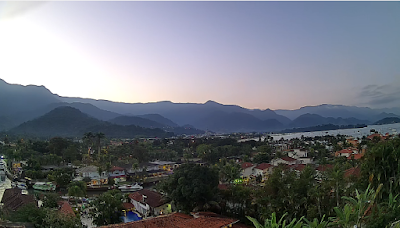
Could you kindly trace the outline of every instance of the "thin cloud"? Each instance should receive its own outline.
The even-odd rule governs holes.
[[[359,97],[362,102],[362,104],[364,104],[375,107],[388,107],[399,106],[400,104],[400,85],[392,84],[388,84],[384,85],[368,85],[362,88],[359,94]]]

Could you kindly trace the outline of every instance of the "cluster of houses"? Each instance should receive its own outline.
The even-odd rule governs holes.
[[[273,159],[268,163],[255,164],[248,162],[241,163],[241,182],[249,183],[252,180],[256,179],[256,177],[260,177],[261,183],[268,179],[268,176],[272,174],[274,168],[279,165],[283,165],[287,168],[295,171],[299,173],[309,164],[313,164],[317,173],[317,177],[322,172],[332,167],[332,165],[319,165],[314,163],[308,151],[302,148],[290,149],[290,143],[281,142],[273,146],[278,148],[284,152],[287,156]],[[336,157],[345,157],[349,160],[357,160],[362,158],[366,151],[366,145],[359,147],[361,140],[354,139],[353,137],[346,138],[346,144],[350,146],[341,150],[332,152],[332,155]],[[345,171],[345,176],[356,176],[360,174],[360,169],[357,167]],[[382,141],[391,136],[389,134],[383,135],[375,133],[367,137],[367,139],[371,140],[377,137]],[[327,150],[333,150],[333,147],[326,145]]]
[[[99,167],[93,165],[89,166],[82,167],[75,170],[77,177],[73,180],[77,181],[82,180],[89,178],[92,186],[96,186],[106,184],[108,184],[109,179],[111,178],[115,180],[115,182],[122,182],[127,180],[128,178],[133,179],[142,179],[162,178],[166,177],[171,174],[174,169],[180,166],[181,162],[159,161],[140,163],[137,167],[133,168],[131,164],[127,164],[123,167],[119,167],[115,166],[108,171],[103,171],[99,169]],[[101,171],[101,173],[98,172]]]

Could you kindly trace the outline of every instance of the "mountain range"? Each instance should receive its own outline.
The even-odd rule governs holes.
[[[208,101],[203,104],[193,103],[175,103],[168,101],[145,103],[126,103],[84,98],[63,97],[53,93],[43,86],[10,84],[0,79],[0,131],[15,129],[28,129],[25,122],[39,119],[58,108],[68,106],[78,110],[91,118],[104,122],[92,126],[99,126],[113,128],[117,126],[137,126],[143,129],[161,129],[165,132],[175,132],[175,134],[193,134],[208,131],[221,133],[240,132],[273,132],[290,128],[298,128],[329,124],[340,125],[371,124],[384,118],[392,117],[400,118],[400,108],[382,109],[374,109],[363,107],[324,104],[317,106],[309,106],[294,110],[247,109],[236,105],[225,105],[212,101]]]

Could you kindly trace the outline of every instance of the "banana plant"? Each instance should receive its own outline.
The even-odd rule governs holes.
[[[259,223],[256,219],[249,216],[246,216],[253,224],[256,228],[302,228],[304,223],[303,222],[304,217],[305,216],[301,217],[298,221],[295,217],[292,221],[288,222],[285,220],[286,212],[277,222],[276,212],[272,213],[272,214],[270,219],[266,218],[263,225]]]

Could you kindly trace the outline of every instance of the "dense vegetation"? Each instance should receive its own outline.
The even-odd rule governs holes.
[[[299,139],[274,141],[268,137],[264,140],[243,142],[239,143],[237,138],[180,138],[172,140],[162,139],[147,141],[136,139],[112,146],[105,134],[87,132],[79,142],[57,137],[48,141],[32,140],[18,140],[13,147],[9,143],[9,139],[5,138],[6,145],[0,146],[0,153],[10,159],[27,160],[25,175],[32,178],[47,178],[68,189],[68,194],[72,196],[82,196],[87,193],[83,182],[71,182],[72,169],[67,168],[43,173],[42,165],[61,165],[66,163],[96,165],[102,170],[108,170],[112,166],[138,167],[142,163],[158,159],[172,161],[183,159],[183,164],[161,184],[157,188],[173,201],[177,208],[183,212],[198,211],[211,211],[239,219],[243,222],[258,224],[263,227],[271,227],[272,223],[281,221],[281,227],[324,227],[389,227],[394,222],[400,220],[400,202],[397,195],[400,190],[400,139],[396,138],[384,141],[378,138],[370,140],[363,138],[358,149],[366,147],[368,152],[359,160],[353,160],[342,157],[334,157],[330,151],[336,151],[351,146],[342,135],[334,136],[303,137]],[[285,165],[276,167],[264,182],[258,177],[245,184],[235,182],[240,176],[240,166],[238,160],[256,163],[270,162],[272,159],[287,156],[280,146],[284,141],[293,147],[307,149],[316,163],[327,168],[316,170],[315,165],[308,165],[300,170],[290,169]],[[96,220],[99,225],[119,222],[119,209],[122,196],[112,191],[98,198],[108,205],[101,218]],[[200,158],[202,165],[195,165],[189,162]],[[349,170],[358,170],[360,175],[349,175]],[[18,217],[12,221],[27,221],[27,218]],[[217,188],[219,182],[225,184],[225,188]],[[100,216],[99,211],[93,211],[92,215]],[[36,210],[31,213],[42,213]]]

